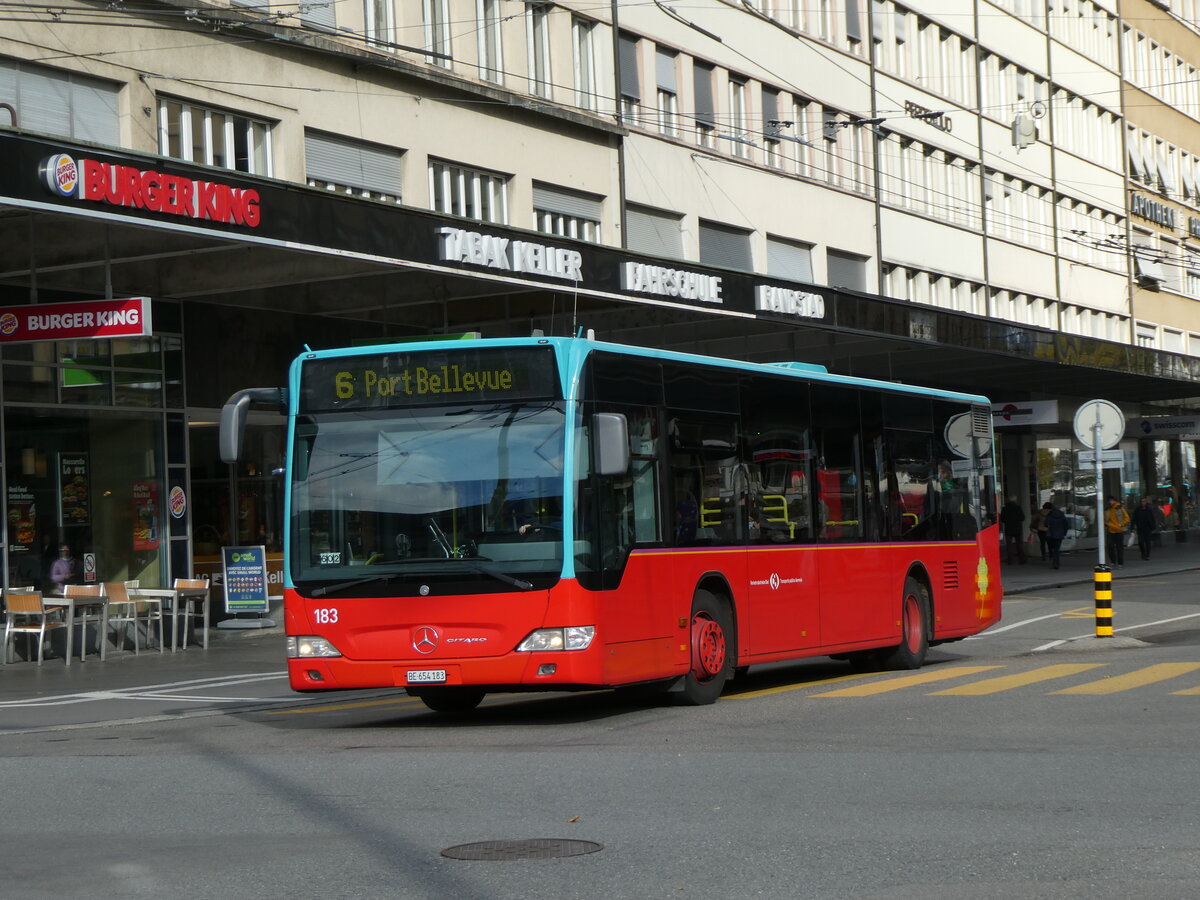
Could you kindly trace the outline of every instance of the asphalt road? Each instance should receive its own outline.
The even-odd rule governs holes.
[[[472,717],[443,717],[396,693],[293,696],[279,678],[278,639],[264,637],[187,654],[113,663],[44,671],[35,691],[0,686],[0,751],[4,767],[0,833],[0,895],[26,898],[99,896],[441,898],[809,897],[814,898],[1191,898],[1200,882],[1197,746],[1200,741],[1200,612],[1194,573],[1118,581],[1114,606],[1119,638],[1094,639],[1090,585],[1006,598],[1004,621],[985,636],[937,648],[921,671],[853,676],[845,665],[825,660],[755,668],[712,707],[694,709],[622,704],[612,693],[493,697]],[[440,852],[464,843],[537,838],[595,842],[601,850],[568,858],[462,862]]]

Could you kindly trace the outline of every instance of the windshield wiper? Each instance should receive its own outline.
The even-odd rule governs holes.
[[[325,596],[332,592],[377,582],[385,582],[401,577],[400,573],[393,572],[326,585],[317,588],[312,591],[313,597]]]
[[[534,586],[529,582],[488,566],[482,565],[470,559],[460,559],[468,568],[496,579],[524,591],[532,590]]]

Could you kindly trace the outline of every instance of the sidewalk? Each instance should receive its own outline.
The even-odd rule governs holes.
[[[1093,582],[1094,570],[1098,563],[1098,555],[1095,547],[1062,554],[1060,570],[1052,570],[1049,563],[1040,561],[1036,542],[1026,564],[1014,564],[1002,563],[1001,578],[1005,596],[1067,585]],[[1162,544],[1153,548],[1150,561],[1142,561],[1137,547],[1125,548],[1125,566],[1118,569],[1111,559],[1105,562],[1112,567],[1114,580],[1200,569],[1200,534],[1192,531],[1185,542],[1176,542],[1173,532],[1164,535]]]

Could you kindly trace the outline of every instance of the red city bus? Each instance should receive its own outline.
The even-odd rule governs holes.
[[[490,691],[575,690],[644,685],[694,705],[714,702],[731,676],[754,664],[828,654],[862,668],[918,668],[929,646],[976,634],[1000,618],[998,530],[989,403],[982,397],[832,375],[819,366],[751,364],[566,337],[410,343],[305,353],[292,364],[287,391],[257,389],[235,393],[222,414],[222,455],[235,460],[248,405],[282,397],[289,419],[284,601],[290,683],[296,691],[404,687],[435,710],[470,710]]]

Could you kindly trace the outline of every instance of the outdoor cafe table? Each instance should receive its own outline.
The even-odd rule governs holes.
[[[208,588],[139,588],[129,588],[128,594],[131,600],[143,598],[157,598],[169,604],[170,616],[172,623],[172,652],[186,649],[187,643],[186,634],[188,619],[189,600],[200,600],[203,605],[203,632],[202,645],[207,650],[210,613],[209,610],[210,600]],[[181,617],[183,621],[183,629],[179,627]]]
[[[90,611],[95,611],[96,619],[100,629],[98,637],[100,660],[106,659],[107,626],[108,618],[108,600],[104,597],[85,597],[53,595],[43,595],[43,605],[47,607],[61,607],[66,609],[67,632],[65,660],[66,665],[70,665],[73,651],[74,635],[74,628],[77,612],[81,614],[80,619],[82,625],[80,651],[80,660],[84,661],[87,645],[87,626]]]

